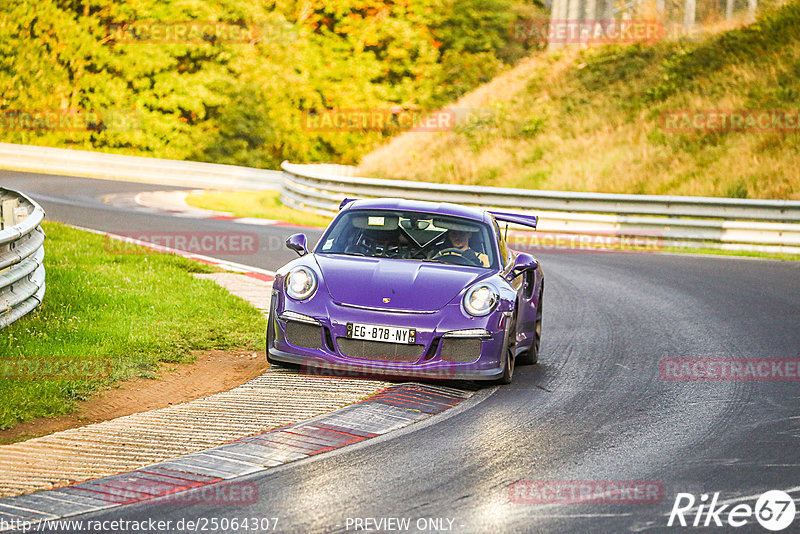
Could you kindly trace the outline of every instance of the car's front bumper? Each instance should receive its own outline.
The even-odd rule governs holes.
[[[498,310],[482,318],[468,316],[459,306],[449,306],[435,313],[401,313],[351,307],[329,302],[324,303],[321,307],[307,306],[284,298],[280,291],[274,291],[272,300],[267,351],[271,360],[300,365],[304,372],[311,374],[369,378],[385,378],[456,380],[494,380],[501,376],[504,366],[508,314]],[[346,326],[348,322],[416,329],[415,345],[403,345],[379,342],[362,342],[346,339]],[[446,333],[468,329],[485,330],[484,336],[450,337]]]

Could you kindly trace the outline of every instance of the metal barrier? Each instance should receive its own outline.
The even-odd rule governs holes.
[[[355,177],[353,167],[327,164],[300,165],[283,162],[283,172],[206,163],[179,161],[0,143],[0,168],[75,176],[119,179],[179,186],[233,189],[281,189],[281,199],[285,204],[304,211],[334,216],[343,197],[398,197],[410,199],[442,201],[527,212],[533,211],[540,216],[539,231],[544,233],[605,236],[612,235],[657,237],[664,246],[689,247],[710,247],[722,249],[800,254],[800,201],[737,199],[677,196],[627,195],[515,189]]]
[[[335,214],[342,199],[346,197],[397,197],[409,199],[449,202],[525,212],[535,211],[540,217],[538,230],[542,232],[603,236],[614,235],[655,237],[665,246],[698,248],[703,247],[735,250],[800,254],[800,201],[739,199],[702,197],[604,194],[470,186],[398,180],[386,180],[353,176],[355,168],[338,165],[302,165],[285,162],[281,165],[285,175],[281,190],[281,202],[300,210],[331,216]]]
[[[279,189],[282,172],[228,165],[131,156],[67,149],[0,143],[0,169],[80,177],[122,180],[194,188],[259,189]]]
[[[44,243],[45,235],[40,226],[45,214],[42,208],[26,195],[0,187],[0,328],[5,327],[36,308],[42,301],[45,291]]]

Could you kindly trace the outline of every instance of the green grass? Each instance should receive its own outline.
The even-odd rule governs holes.
[[[739,251],[714,248],[708,243],[698,243],[698,247],[681,247],[661,245],[656,238],[653,242],[647,241],[639,245],[633,243],[624,245],[620,243],[610,242],[606,245],[598,244],[596,252],[592,250],[592,241],[585,246],[576,245],[573,253],[612,253],[616,251],[627,253],[656,254],[663,253],[712,255],[738,257],[745,257],[791,261],[800,261],[800,254],[753,251]],[[508,244],[511,249],[520,251],[536,253],[536,249],[530,246],[539,242],[535,239],[542,236],[538,236],[534,233],[511,236]],[[554,249],[559,252],[570,253],[569,249]],[[550,248],[544,247],[541,252],[549,252]]]
[[[628,46],[612,45],[533,56],[514,69],[520,80],[503,75],[464,97],[455,106],[493,109],[491,120],[473,121],[448,132],[426,134],[405,133],[361,159],[358,175],[450,183],[593,192],[782,199],[800,199],[796,161],[800,161],[800,129],[779,132],[737,131],[672,131],[662,117],[679,110],[782,110],[797,113],[800,89],[800,0],[791,0],[781,10],[766,10],[755,23],[702,37]]]
[[[239,192],[217,191],[192,194],[187,197],[187,203],[193,206],[205,209],[229,212],[238,217],[253,217],[277,220],[300,225],[326,227],[332,219],[326,217],[302,212],[281,204],[278,191]]]
[[[42,224],[48,236],[45,243],[47,286],[44,302],[35,312],[0,331],[0,361],[16,358],[80,361],[91,359],[109,359],[113,370],[110,377],[90,380],[0,380],[0,429],[7,429],[22,421],[70,413],[78,400],[87,399],[97,390],[115,381],[133,377],[156,378],[160,362],[190,362],[192,350],[231,349],[261,349],[264,341],[264,319],[257,310],[211,281],[195,279],[191,273],[213,271],[210,267],[179,256],[155,253],[141,249],[141,254],[110,254],[104,246],[104,237],[51,222]]]
[[[800,261],[800,254],[777,253],[754,251],[736,251],[702,247],[698,248],[663,247],[659,252],[697,254],[708,255],[716,255],[738,257],[748,257],[764,259],[770,259],[790,261]]]

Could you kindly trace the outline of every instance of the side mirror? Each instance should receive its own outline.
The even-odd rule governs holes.
[[[299,256],[303,256],[308,253],[307,246],[307,239],[305,235],[301,233],[291,235],[286,241],[286,247],[298,253]]]
[[[516,257],[512,268],[510,272],[511,276],[516,276],[527,270],[534,270],[538,268],[539,264],[535,258],[529,254],[523,253],[519,253]]]

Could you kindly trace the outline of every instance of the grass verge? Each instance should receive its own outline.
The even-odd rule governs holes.
[[[557,247],[552,247],[553,237],[546,234],[540,245],[531,245],[539,243],[537,234],[513,235],[509,238],[508,244],[511,249],[536,255],[538,253],[561,253],[572,254],[583,253],[618,253],[659,254],[663,253],[680,254],[710,255],[793,261],[800,261],[800,254],[780,252],[744,251],[714,248],[711,244],[705,243],[700,244],[696,247],[683,247],[662,245],[656,241],[648,243],[647,240],[637,245],[632,243],[624,245],[612,240],[606,244],[598,244],[590,241],[585,244],[575,244],[571,250],[568,245]],[[564,243],[569,243],[569,239],[565,236]]]
[[[777,11],[766,10],[754,24],[698,38],[627,46],[613,45],[538,54],[461,98],[455,107],[483,111],[449,131],[433,133],[405,132],[361,159],[359,176],[566,191],[782,199],[800,199],[800,187],[796,163],[800,158],[800,130],[796,126],[800,80],[800,1],[793,0]],[[710,119],[741,110],[759,110],[776,114],[778,121],[734,127]],[[706,117],[710,120],[708,130],[701,127]],[[674,117],[683,117],[679,127]]]
[[[186,200],[189,205],[200,208],[212,210],[229,212],[238,217],[253,217],[277,220],[300,225],[326,227],[332,219],[326,217],[302,212],[281,204],[278,191],[239,192],[217,191],[189,194]]]
[[[800,261],[800,254],[778,253],[755,251],[740,251],[709,248],[694,248],[664,247],[660,252],[673,253],[698,254],[703,255],[715,255],[737,257],[744,257],[792,261]]]
[[[95,391],[115,381],[134,377],[155,378],[160,362],[190,362],[192,350],[233,349],[257,350],[264,344],[264,319],[256,309],[212,282],[193,278],[193,272],[211,272],[216,269],[179,256],[158,253],[141,248],[141,254],[111,254],[104,246],[104,236],[80,231],[57,223],[50,222],[42,224],[47,234],[45,267],[47,276],[47,291],[43,304],[33,313],[0,332],[0,363],[7,366],[14,358],[76,365],[106,359],[110,361],[110,376],[100,376],[90,379],[37,379],[11,380],[0,374],[0,429],[8,429],[20,422],[36,418],[62,415],[71,411],[78,400],[85,400]]]

